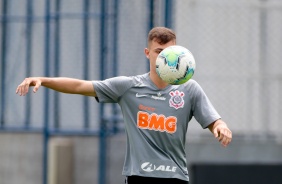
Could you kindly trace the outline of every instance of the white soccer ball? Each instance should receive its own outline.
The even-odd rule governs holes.
[[[158,56],[156,62],[156,71],[160,78],[166,82],[173,85],[177,85],[182,84],[186,82],[190,79],[191,79],[194,74],[195,69],[196,65],[195,60],[192,54],[189,50],[184,47],[176,45],[165,48]]]

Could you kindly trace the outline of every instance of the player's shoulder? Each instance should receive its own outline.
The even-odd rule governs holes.
[[[189,79],[186,83],[182,84],[186,87],[192,87],[199,86],[198,82],[197,81],[193,79]]]
[[[141,74],[130,76],[127,77],[134,79],[132,80],[142,80],[146,78],[148,78],[149,74],[147,73],[143,73],[145,74]]]
[[[188,91],[193,92],[200,91],[198,90],[202,91],[202,89],[198,82],[197,81],[193,79],[189,79],[186,83],[183,84],[184,88]]]
[[[149,75],[150,74],[147,73],[138,75],[132,76],[130,76],[131,79],[133,84],[135,85],[133,86],[140,86],[145,85],[146,81],[148,81]]]
[[[144,78],[145,80],[148,76],[147,75],[149,74],[140,74],[142,75],[126,76],[119,76],[111,78],[110,80],[115,81],[119,81],[119,83],[125,83],[131,86],[135,86],[142,85],[143,81],[144,83]]]

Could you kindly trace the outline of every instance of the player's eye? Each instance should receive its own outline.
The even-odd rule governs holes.
[[[157,49],[156,51],[155,49],[155,53],[159,54],[162,50],[161,49]]]

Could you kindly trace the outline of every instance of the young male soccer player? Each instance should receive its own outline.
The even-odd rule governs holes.
[[[202,89],[196,81],[192,79],[181,85],[170,85],[165,82],[157,75],[155,67],[155,62],[158,55],[162,50],[169,46],[176,44],[176,37],[173,31],[164,27],[155,27],[148,33],[148,48],[145,49],[145,54],[150,63],[150,72],[142,75],[128,77],[122,76],[111,78],[101,81],[97,80],[89,81],[67,78],[57,78],[35,77],[27,78],[17,87],[16,92],[20,95],[26,95],[30,86],[34,86],[33,92],[37,92],[40,86],[43,86],[64,93],[94,96],[99,103],[118,103],[122,110],[127,138],[127,147],[124,165],[122,174],[126,176],[126,183],[133,184],[140,183],[145,184],[149,183],[156,184],[187,184],[189,180],[186,162],[185,146],[188,123],[193,116],[198,121],[203,128],[208,128],[224,147],[231,143],[232,133],[214,108]]]

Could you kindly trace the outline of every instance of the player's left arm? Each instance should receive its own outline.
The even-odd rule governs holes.
[[[231,142],[232,138],[232,133],[230,129],[229,129],[227,125],[223,120],[219,119],[217,120],[208,126],[208,128],[213,134],[216,139],[225,147]]]

